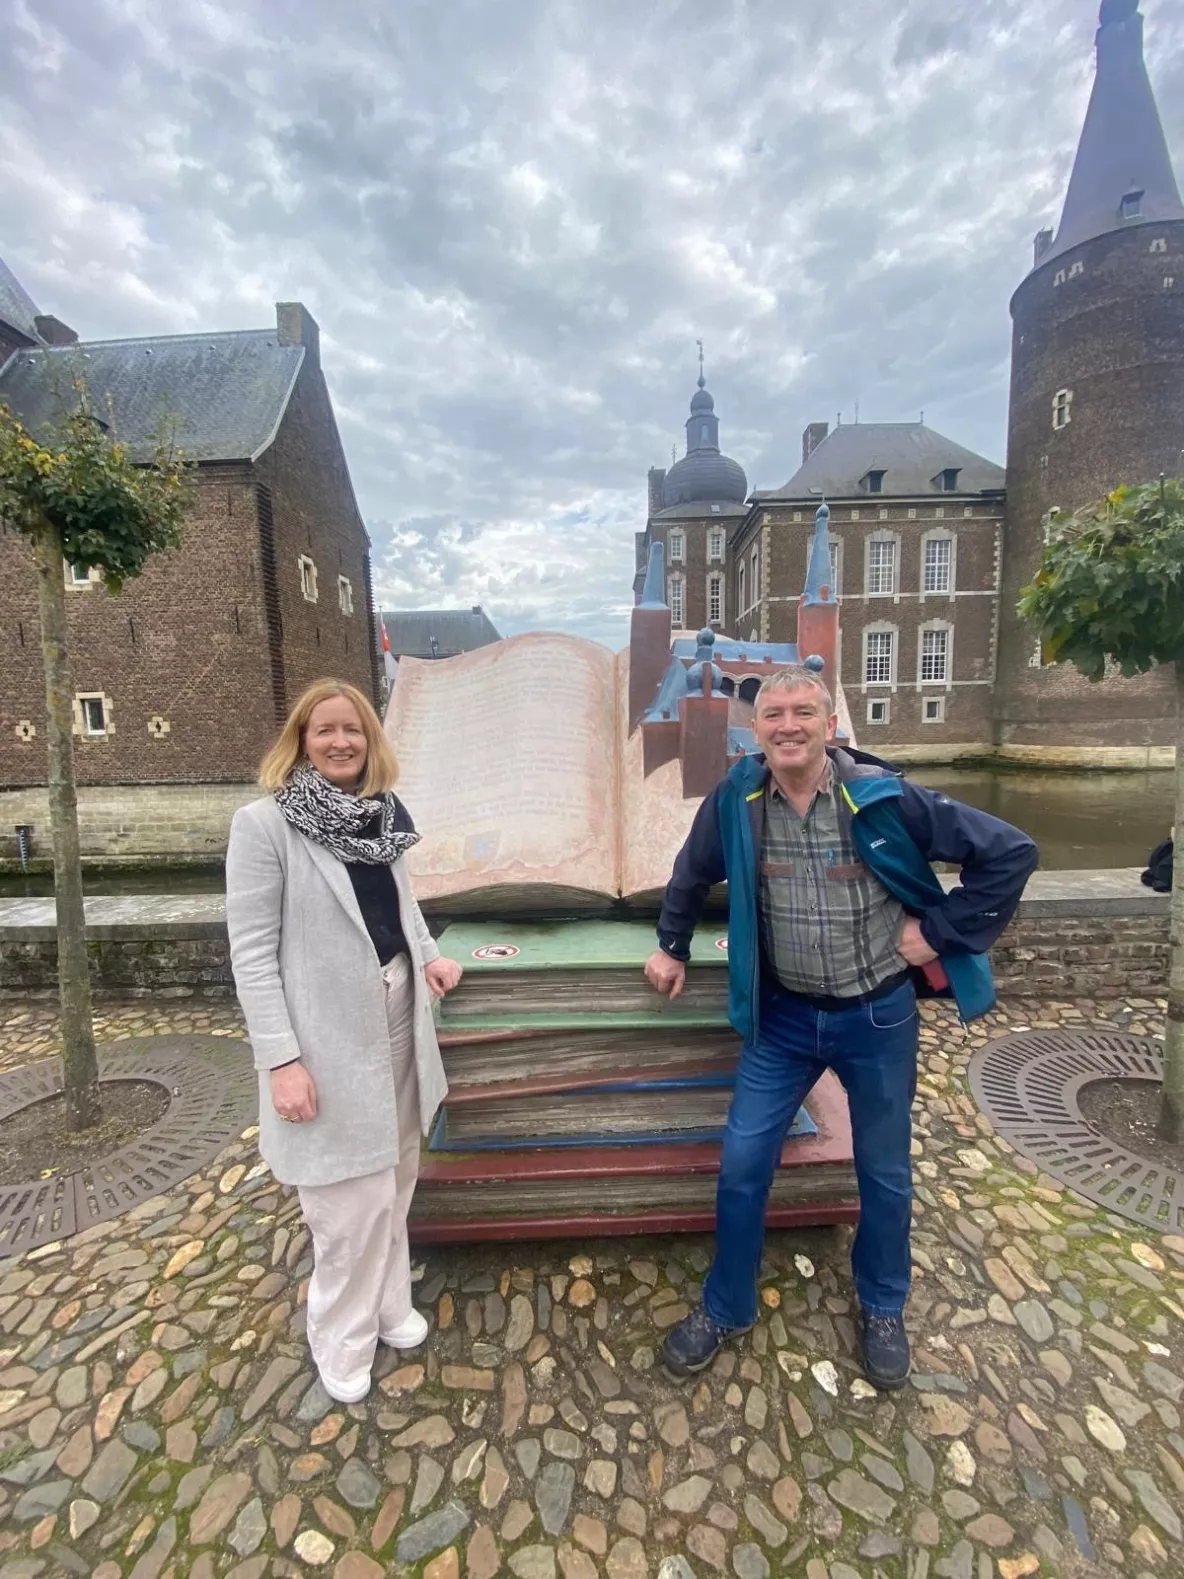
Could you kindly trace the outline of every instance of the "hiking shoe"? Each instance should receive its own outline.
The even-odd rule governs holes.
[[[676,1376],[683,1377],[695,1374],[705,1369],[713,1360],[725,1342],[732,1337],[751,1331],[751,1324],[739,1327],[722,1326],[714,1321],[701,1304],[670,1330],[665,1339],[661,1351],[664,1364]]]
[[[879,1390],[891,1391],[903,1386],[909,1377],[911,1365],[910,1348],[902,1315],[882,1316],[862,1312],[861,1351],[864,1370],[868,1380]]]

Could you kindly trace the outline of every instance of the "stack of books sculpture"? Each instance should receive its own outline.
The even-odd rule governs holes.
[[[653,992],[641,969],[655,942],[652,923],[584,920],[541,924],[459,923],[445,928],[440,947],[466,969],[461,986],[442,1003],[437,1026],[451,1090],[425,1148],[413,1211],[417,1237],[439,1239],[708,1228],[712,1221],[720,1148],[741,1045],[728,1022],[726,934],[708,923],[697,935],[685,991],[672,1003]],[[818,1084],[789,1132],[773,1187],[770,1221],[783,1224],[849,1219],[856,1196],[845,1101],[832,1076]]]

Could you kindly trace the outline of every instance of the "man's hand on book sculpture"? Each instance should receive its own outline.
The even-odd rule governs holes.
[[[459,984],[462,974],[462,967],[455,961],[442,956],[424,966],[424,976],[429,988],[437,998],[442,998]]]
[[[647,960],[644,970],[647,979],[658,992],[673,999],[679,995],[685,986],[686,970],[685,963],[673,958],[658,948]]]

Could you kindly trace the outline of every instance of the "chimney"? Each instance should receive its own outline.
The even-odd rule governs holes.
[[[802,437],[802,464],[806,462],[817,447],[829,434],[829,423],[825,421],[811,423],[804,431]]]
[[[319,325],[301,302],[276,303],[277,338],[280,345],[289,346],[299,345],[304,346],[311,361],[318,365],[320,360]]]
[[[665,468],[651,467],[648,474],[648,512],[651,517],[657,514],[663,507],[663,486],[666,473]]]
[[[34,319],[35,328],[43,341],[50,346],[62,346],[76,344],[79,338],[78,333],[52,315],[43,315],[37,314]]]
[[[1050,228],[1045,228],[1036,233],[1034,240],[1034,266],[1039,264],[1052,245],[1054,231]]]

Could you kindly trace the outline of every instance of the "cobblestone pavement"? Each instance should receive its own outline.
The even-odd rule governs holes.
[[[916,1287],[909,1313],[917,1368],[910,1387],[888,1399],[871,1393],[855,1363],[846,1231],[772,1234],[762,1274],[762,1320],[700,1380],[680,1386],[654,1364],[658,1339],[695,1298],[711,1249],[705,1237],[433,1249],[417,1259],[417,1303],[432,1320],[428,1343],[411,1356],[381,1350],[371,1399],[350,1408],[332,1404],[314,1379],[302,1337],[302,1302],[312,1257],[295,1198],[269,1179],[249,1132],[202,1175],[118,1220],[0,1266],[0,1579],[92,1573],[95,1579],[246,1579],[315,1573],[355,1579],[420,1568],[432,1579],[597,1579],[764,1579],[775,1572],[817,1579],[1019,1579],[1032,1574],[1180,1575],[1184,1494],[1184,1236],[1153,1237],[1041,1177],[994,1135],[969,1098],[965,1070],[972,1046],[1007,1029],[1104,1021],[1136,1032],[1157,1030],[1163,1005],[1136,1000],[1116,1004],[1011,1004],[968,1033],[942,1008],[925,1008],[917,1129]],[[163,1030],[239,1032],[234,1009],[157,1002],[101,1012],[105,1038]],[[53,1015],[37,1004],[0,1007],[0,1049],[9,1067],[53,1050]]]

